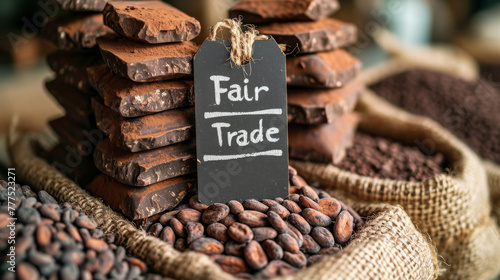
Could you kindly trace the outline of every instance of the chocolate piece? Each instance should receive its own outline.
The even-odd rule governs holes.
[[[318,89],[314,90],[302,88],[288,88],[287,96],[288,108],[288,121],[292,123],[303,124],[313,124],[332,123],[337,120],[340,116],[353,110],[360,95],[362,87],[359,83],[352,81],[342,88],[332,89]]]
[[[187,140],[193,138],[195,133],[194,124],[194,107],[189,107],[170,110],[150,115],[134,118],[123,118],[104,105],[101,101],[94,98],[92,104],[98,128],[109,136],[111,142],[115,145],[125,150],[133,152],[148,150]]]
[[[129,41],[114,34],[104,36],[97,39],[104,60],[111,69],[116,73],[122,76],[137,82],[146,82],[175,79],[192,76],[192,63],[194,55],[199,48],[193,42],[183,42],[179,43],[148,45],[150,44]]]
[[[105,5],[108,0],[56,0],[56,2],[60,5],[63,10],[74,11],[94,11],[98,12],[102,11]]]
[[[95,94],[95,92],[90,85],[86,69],[88,67],[99,65],[104,63],[99,52],[95,51],[79,52],[73,52],[58,50],[47,55],[47,62],[50,68],[55,72],[60,80],[86,93],[93,95]]]
[[[128,186],[120,183],[108,176],[101,174],[85,187],[91,194],[102,199],[106,204],[116,211],[122,212],[127,217],[134,220],[147,218],[163,211],[169,210],[175,207],[195,185],[195,179],[191,176],[183,176],[170,179],[145,187],[137,188]]]
[[[355,43],[357,39],[357,30],[355,25],[328,18],[314,22],[302,22],[276,23],[264,26],[260,26],[257,28],[260,33],[273,36],[277,43],[287,45],[286,52],[303,53],[307,53],[327,51],[346,46]]]
[[[313,126],[293,125],[289,125],[289,152],[290,158],[300,159],[301,160],[328,163],[337,163],[342,160],[345,154],[345,149],[351,145],[353,137],[358,121],[358,117],[352,113],[344,115],[334,123],[330,124],[324,124]]]
[[[50,121],[49,124],[54,131],[59,137],[59,142],[70,147],[77,155],[82,156],[87,156],[92,155],[93,151],[95,145],[97,145],[99,140],[103,138],[104,134],[95,127],[93,131],[79,125],[71,120],[69,117],[66,116]],[[101,134],[98,140],[93,138],[90,140],[86,137],[95,135],[96,132]]]
[[[339,9],[339,4],[337,0],[276,0],[272,1],[266,0],[242,0],[230,8],[229,13],[229,18],[236,18],[242,15],[244,23],[270,23],[280,21],[315,21],[326,17]]]
[[[89,78],[91,84],[99,93],[103,100],[105,105],[117,113],[124,117],[135,117],[163,111],[180,107],[193,106],[194,102],[193,80],[177,80],[147,83],[136,83],[112,73],[110,69],[105,65],[101,65],[94,67],[88,68]]]
[[[113,32],[110,28],[104,25],[102,14],[95,14],[73,15],[74,14],[54,19],[47,23],[42,30],[42,36],[52,42],[58,49],[65,50],[85,49],[97,46],[96,38],[103,35],[108,34]]]
[[[64,143],[59,143],[48,152],[47,161],[55,168],[63,174],[77,183],[78,185],[83,186],[87,184],[95,178],[100,173],[94,165],[92,154],[88,155],[76,155],[73,147]]]
[[[66,111],[66,116],[75,122],[87,128],[91,128],[95,126],[95,122],[91,108],[90,100],[89,96],[74,88],[60,80],[61,79],[55,78],[57,79],[47,82],[46,83],[46,87],[50,94],[52,94],[60,104]]]
[[[195,141],[190,141],[176,144],[153,150],[135,153],[125,151],[116,147],[107,138],[96,147],[94,154],[94,159],[96,167],[104,173],[125,184],[135,186],[146,186],[178,176],[195,172],[196,168]]]
[[[103,10],[105,24],[110,27],[116,32],[128,38],[129,39],[152,44],[188,41],[199,35],[200,31],[200,23],[194,18],[167,4],[160,1],[117,1],[108,3]]]
[[[288,57],[286,61],[287,79],[287,85],[321,88],[333,88],[340,87],[352,80],[357,74],[361,72],[361,62],[356,58],[352,56],[347,52],[341,49],[337,49],[329,52],[320,53],[308,55],[292,57]]]

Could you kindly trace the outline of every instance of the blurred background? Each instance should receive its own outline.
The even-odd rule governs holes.
[[[460,48],[477,60],[485,76],[500,85],[499,65],[500,39],[500,0],[339,0],[342,8],[332,17],[354,23],[358,26],[359,39],[357,44],[347,50],[363,61],[364,67],[368,68],[390,58],[387,46],[381,47],[372,36],[382,29],[387,29],[397,38],[399,46],[445,45]],[[47,19],[44,3],[52,0],[26,0],[20,1],[0,0],[0,87],[0,166],[3,171],[9,164],[5,147],[6,135],[10,125],[15,122],[20,131],[39,131],[47,129],[46,121],[61,116],[65,113],[45,90],[43,84],[52,74],[45,62],[44,56],[53,50],[51,46],[37,36]],[[196,39],[200,44],[206,37],[209,27],[226,16],[228,8],[236,2],[235,0],[172,0],[167,2],[196,18],[202,23],[202,34]]]

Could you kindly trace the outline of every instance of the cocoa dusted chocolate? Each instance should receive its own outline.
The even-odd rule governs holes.
[[[42,36],[54,44],[58,49],[65,50],[85,49],[97,47],[96,38],[113,32],[110,28],[104,25],[102,14],[89,14],[75,15],[71,14],[66,16],[60,17],[50,21],[42,28]]]
[[[61,50],[57,50],[47,55],[46,60],[49,66],[57,75],[58,79],[82,91],[82,93],[86,93],[92,95],[96,93],[92,88],[89,82],[88,76],[86,71],[87,67],[95,66],[100,64],[105,65],[98,51],[93,51],[73,52]]]
[[[160,1],[114,1],[107,4],[103,11],[105,24],[110,27],[117,33],[129,39],[152,44],[166,43],[188,41],[199,35],[201,27],[199,22],[194,18],[167,4]]]
[[[95,88],[103,100],[105,105],[115,112],[124,117],[137,117],[181,107],[194,106],[194,101],[193,80],[189,79],[164,81],[147,83],[136,83],[115,74],[105,65],[87,68],[91,85]]]
[[[345,155],[346,148],[352,145],[352,142],[359,118],[353,113],[348,113],[339,118],[337,121],[331,124],[311,125],[306,126],[293,124],[289,124],[289,157],[301,160],[328,163],[337,163],[341,161]]]
[[[341,87],[353,79],[361,72],[362,66],[361,62],[356,58],[340,48],[332,51],[300,56],[288,57],[286,61],[287,83],[289,85],[305,87],[326,88],[336,88]]]
[[[63,10],[74,11],[82,12],[91,11],[99,12],[102,11],[105,5],[108,1],[109,0],[56,0],[56,1],[60,6]]]
[[[117,74],[136,82],[146,82],[168,80],[188,77],[192,76],[193,69],[192,64],[193,58],[199,47],[192,42],[185,42],[165,44],[154,44],[154,45],[131,41],[114,34],[104,36],[97,39],[98,44],[103,58],[107,65]]]
[[[102,201],[114,210],[122,213],[127,217],[133,220],[144,219],[164,211],[174,208],[195,186],[195,176],[183,176],[170,179],[145,187],[137,188],[122,184],[107,175],[101,174],[85,187],[91,194],[102,199]]]
[[[96,148],[94,154],[94,162],[97,168],[105,174],[124,184],[140,187],[147,186],[175,177],[192,173],[196,171],[195,141],[189,141],[168,146],[158,149],[134,153],[123,150],[114,146],[108,139],[104,139]]]
[[[230,8],[229,13],[229,18],[237,18],[242,15],[244,23],[255,23],[253,24],[268,23],[282,21],[314,21],[322,19],[328,16],[339,9],[340,6],[337,0],[276,0],[272,1],[266,0],[242,0]]]
[[[75,122],[87,128],[91,128],[95,126],[95,122],[92,111],[91,107],[90,96],[84,93],[64,82],[57,78],[53,80],[45,83],[46,87],[50,94],[54,96],[59,103],[66,111],[66,116]]]
[[[357,39],[357,30],[355,25],[328,18],[319,21],[311,22],[298,22],[276,23],[257,27],[259,32],[266,35],[270,35],[280,44],[286,44],[286,53],[309,53],[327,51],[346,46],[355,43]]]
[[[94,111],[97,125],[99,129],[109,136],[111,142],[115,145],[127,151],[135,152],[153,149],[194,138],[195,129],[194,128],[194,107],[189,107],[170,110],[150,115],[133,118],[124,118],[114,112],[103,104],[101,100],[94,98],[92,100],[92,107]]]
[[[310,89],[289,87],[287,95],[288,109],[288,119],[290,123],[305,124],[313,124],[332,123],[344,114],[352,111],[356,104],[361,93],[362,87],[359,83],[353,81],[343,87],[335,89]]]

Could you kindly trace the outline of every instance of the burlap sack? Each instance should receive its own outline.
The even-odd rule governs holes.
[[[361,113],[360,128],[375,135],[387,137],[407,144],[420,145],[425,149],[443,152],[452,163],[452,174],[441,174],[423,182],[412,182],[376,179],[341,170],[331,165],[317,164],[295,161],[290,162],[305,179],[312,182],[317,181],[323,186],[332,189],[344,196],[369,203],[385,203],[402,206],[415,224],[423,233],[428,234],[437,249],[446,270],[442,276],[443,279],[491,279],[500,272],[500,242],[499,229],[491,218],[492,212],[486,174],[480,159],[463,143],[435,122],[428,118],[416,116],[405,112],[393,106],[367,90],[362,96],[358,108]]]
[[[438,274],[438,263],[434,248],[427,242],[425,237],[417,230],[406,213],[400,207],[345,200],[363,215],[368,217],[365,226],[357,232],[349,246],[342,252],[331,256],[323,261],[296,274],[282,279],[436,279]],[[143,260],[160,274],[177,279],[211,279],[218,280],[235,278],[224,272],[206,256],[198,253],[190,252],[181,253],[159,239],[148,235],[143,231],[136,229],[131,223],[107,207],[99,200],[91,196],[73,182],[58,172],[43,160],[34,155],[30,139],[23,138],[10,145],[12,157],[18,176],[24,178],[36,191],[45,190],[61,202],[68,202],[74,205],[78,205],[90,216],[94,218],[100,228],[106,233],[116,235],[118,244],[126,247],[131,254]]]

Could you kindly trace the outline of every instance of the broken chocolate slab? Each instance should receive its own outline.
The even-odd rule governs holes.
[[[68,146],[79,156],[88,156],[92,155],[94,148],[103,138],[105,135],[96,128],[91,129],[81,126],[73,121],[69,117],[65,116],[60,118],[49,121],[49,124],[52,129],[57,135],[59,139],[59,142]],[[99,134],[96,139],[96,134]],[[93,137],[90,140],[89,137]]]
[[[87,184],[95,178],[100,173],[94,164],[92,154],[85,156],[78,156],[73,149],[73,148],[63,143],[59,143],[48,152],[46,159],[51,165],[53,167],[66,176],[77,183],[78,185],[83,186]]]
[[[160,1],[114,1],[107,4],[103,11],[105,24],[110,27],[117,33],[128,39],[153,44],[179,42],[184,41],[188,41],[199,35],[200,31],[200,23],[194,18],[167,4]]]
[[[196,171],[195,141],[192,140],[152,150],[134,153],[122,150],[111,143],[109,139],[105,139],[96,148],[94,154],[94,161],[97,168],[102,172],[110,176],[119,182],[133,186],[146,186],[175,177],[192,173]]]
[[[345,150],[351,145],[358,121],[358,116],[353,113],[348,113],[339,118],[336,122],[330,124],[312,125],[304,125],[290,124],[288,133],[289,137],[289,156],[292,158],[307,161],[326,163],[337,163],[341,161],[345,154]]]
[[[108,1],[109,0],[56,0],[56,1],[60,6],[63,10],[73,11],[84,12],[88,11],[101,12]]]
[[[194,138],[195,129],[194,126],[194,107],[188,107],[170,110],[136,118],[124,118],[119,115],[104,105],[100,99],[92,98],[92,105],[95,115],[97,127],[107,135],[113,144],[127,151],[135,152],[153,149],[173,144]]]
[[[338,49],[331,51],[314,54],[291,57],[287,57],[286,64],[287,84],[295,86],[322,88],[334,88],[341,87],[356,77],[361,71],[362,65],[360,61],[342,49]]]
[[[195,187],[195,176],[183,176],[170,179],[145,187],[137,188],[128,186],[120,183],[108,176],[101,174],[85,187],[91,194],[102,199],[104,203],[114,210],[122,213],[127,217],[133,220],[144,219],[159,213],[173,208],[180,203],[185,196]]]
[[[48,82],[46,82],[46,87],[49,93],[54,96],[59,103],[66,111],[66,116],[75,122],[87,128],[91,128],[95,127],[95,121],[92,110],[91,105],[90,96],[82,92],[57,78],[56,79]]]
[[[269,25],[261,26],[257,28],[259,32],[266,35],[270,35],[280,44],[286,44],[286,53],[309,53],[327,51],[346,46],[355,43],[357,39],[357,30],[355,25],[328,18],[314,22],[298,22],[274,23]]]
[[[60,50],[47,54],[47,62],[49,66],[57,75],[58,79],[82,91],[94,96],[95,92],[90,85],[86,69],[89,67],[99,65],[104,65],[101,55],[98,51],[90,51],[74,52]]]
[[[294,87],[289,87],[287,92],[288,114],[288,120],[290,123],[303,124],[313,124],[332,123],[345,113],[351,112],[354,108],[361,93],[362,87],[359,83],[352,81],[343,87],[335,89],[310,89]]]
[[[337,0],[276,0],[272,1],[266,0],[242,0],[230,8],[229,13],[229,18],[238,18],[239,16],[243,16],[243,22],[255,24],[268,23],[284,21],[316,21],[324,18],[328,16],[339,9],[339,4]]]
[[[58,49],[65,50],[75,50],[92,48],[97,46],[96,38],[113,32],[110,28],[104,25],[102,14],[90,14],[74,15],[72,14],[57,18],[52,20],[45,25],[42,30],[42,36],[54,44]]]
[[[124,117],[137,117],[172,109],[194,105],[194,99],[193,80],[186,79],[146,83],[136,83],[115,74],[105,65],[87,68],[90,82],[102,98],[105,105],[115,112]]]
[[[136,82],[146,82],[166,80],[189,77],[192,76],[192,64],[193,58],[198,48],[194,43],[189,41],[185,42],[154,45],[131,41],[114,34],[104,36],[97,39],[98,44],[103,58],[109,67],[117,74]]]

